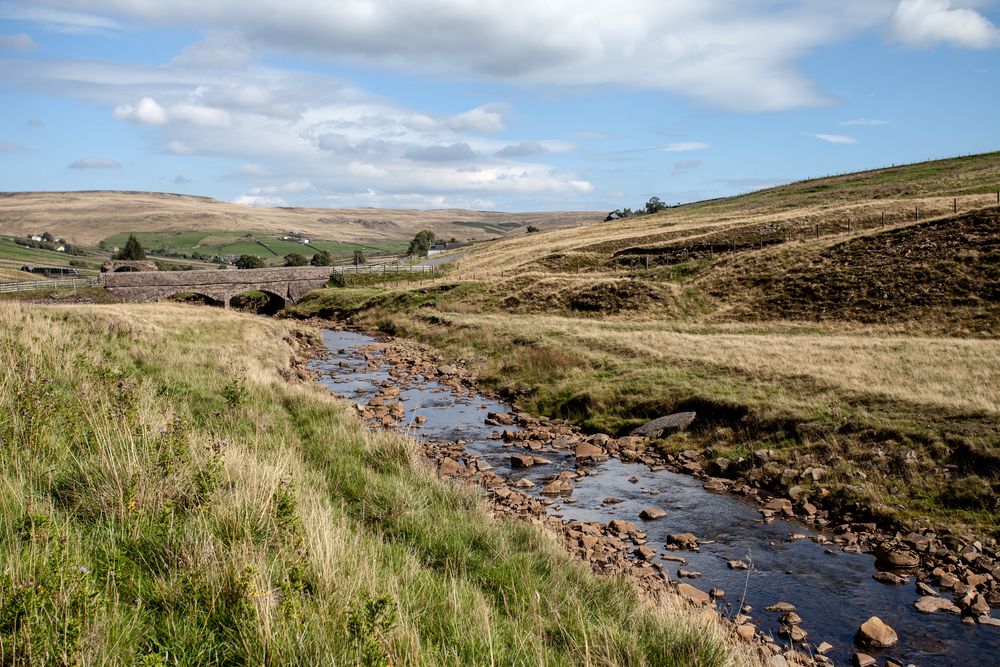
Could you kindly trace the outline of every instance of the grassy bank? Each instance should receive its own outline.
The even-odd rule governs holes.
[[[292,324],[186,305],[49,307],[0,302],[0,664],[543,664],[722,665],[748,662],[728,648],[714,619],[663,605],[649,608],[620,580],[598,580],[565,556],[539,528],[495,523],[474,492],[440,482],[420,463],[411,442],[362,428],[346,405],[311,384],[286,382],[302,336]]]
[[[997,535],[1000,519],[1000,339],[1000,212],[993,197],[976,193],[997,170],[994,160],[976,157],[822,180],[827,205],[819,205],[815,192],[792,186],[566,233],[558,231],[478,247],[436,283],[407,289],[324,290],[312,294],[291,309],[291,315],[337,317],[430,342],[454,358],[478,359],[480,378],[531,412],[570,419],[591,430],[623,435],[646,420],[681,410],[696,410],[700,416],[693,431],[657,444],[666,450],[700,448],[705,459],[751,460],[758,449],[774,450],[767,463],[744,474],[779,495],[798,482],[783,472],[821,463],[828,474],[804,493],[854,515],[885,519],[889,528],[926,519],[950,528]],[[945,199],[942,188],[954,187],[963,194]]]

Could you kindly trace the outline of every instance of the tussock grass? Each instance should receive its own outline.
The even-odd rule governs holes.
[[[667,603],[644,605],[632,587],[617,580],[599,580],[566,556],[540,528],[493,522],[475,492],[438,481],[421,463],[413,442],[362,428],[346,405],[312,385],[289,385],[279,378],[297,353],[290,323],[183,305],[47,307],[0,302],[0,665],[68,664],[467,664],[706,665],[751,664],[751,659],[730,648],[711,612],[698,615]]]

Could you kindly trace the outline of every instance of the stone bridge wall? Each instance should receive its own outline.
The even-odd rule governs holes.
[[[287,304],[298,300],[308,291],[322,287],[326,284],[332,271],[332,267],[303,267],[283,268],[181,271],[103,273],[98,280],[100,285],[131,302],[150,302],[166,299],[179,294],[191,293],[203,295],[228,306],[231,298],[241,293],[253,290],[271,293],[281,298]]]

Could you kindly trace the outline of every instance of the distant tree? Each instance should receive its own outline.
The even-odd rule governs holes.
[[[52,234],[48,232],[45,232],[41,234],[41,239],[46,242],[51,243],[55,241],[56,240],[52,235]]]
[[[297,253],[289,253],[284,258],[284,267],[296,267],[305,266],[310,262],[303,254]]]
[[[362,249],[358,248],[353,251],[353,264],[357,266],[366,264],[367,260],[365,255]]]
[[[436,238],[434,233],[429,230],[422,230],[418,232],[410,243],[406,254],[409,256],[426,257],[432,244]]]
[[[259,257],[255,255],[250,255],[244,254],[239,257],[236,262],[236,267],[239,269],[257,269],[265,267],[265,262]]]
[[[532,225],[528,225],[526,229],[526,233],[535,233],[540,231],[541,230],[537,227]]]
[[[325,250],[318,250],[309,261],[312,266],[329,266],[333,264],[333,259],[329,251]]]
[[[117,260],[142,260],[146,259],[146,254],[142,246],[134,235],[130,235],[125,245],[117,253],[113,255],[112,259]]]
[[[645,209],[647,214],[653,214],[663,210],[668,207],[659,197],[653,196],[646,202]]]

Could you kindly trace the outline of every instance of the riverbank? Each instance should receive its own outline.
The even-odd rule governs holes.
[[[618,577],[596,578],[537,527],[493,518],[477,492],[438,480],[411,439],[365,428],[347,406],[314,384],[303,363],[319,342],[311,330],[292,323],[185,305],[46,306],[0,302],[0,516],[0,640],[4,663],[29,664],[116,662],[126,664],[605,664],[752,665],[756,662],[733,642],[715,616],[668,604],[645,604],[636,589]]]
[[[425,452],[435,461],[442,476],[470,479],[488,490],[499,510],[546,523],[561,534],[568,549],[600,571],[628,571],[640,581],[647,579],[662,587],[664,564],[646,544],[647,517],[625,515],[627,519],[580,522],[544,513],[544,508],[555,503],[575,504],[574,484],[585,484],[594,463],[610,458],[627,463],[638,462],[652,471],[670,470],[692,476],[714,493],[735,492],[755,502],[764,523],[795,517],[823,533],[787,526],[782,541],[808,540],[845,554],[874,551],[878,558],[867,563],[865,576],[880,583],[869,586],[867,595],[881,594],[880,588],[912,583],[915,574],[917,594],[893,594],[888,597],[910,607],[909,625],[926,625],[917,610],[961,611],[971,621],[994,625],[983,593],[990,591],[989,548],[977,544],[960,552],[943,546],[953,541],[946,536],[888,535],[869,523],[832,521],[828,511],[812,504],[764,495],[759,488],[710,475],[702,468],[696,451],[666,455],[645,438],[585,434],[565,422],[534,418],[524,413],[508,414],[498,407],[485,423],[505,427],[488,434],[489,439],[500,441],[494,448],[509,448],[510,467],[506,476],[497,474],[493,464],[482,467],[483,459],[475,455],[475,437],[486,438],[486,433],[469,433],[469,414],[453,411],[450,418],[465,426],[450,442],[424,441]],[[367,368],[375,380],[376,392],[355,400],[359,414],[368,421],[390,428],[401,425],[421,431],[425,415],[412,407],[429,397],[418,392],[429,383],[460,395],[477,391],[474,373],[458,364],[448,363],[439,353],[411,341],[396,339],[361,348]],[[667,535],[670,548],[698,549],[699,543],[713,544],[715,534]],[[785,641],[801,642],[808,633],[785,625],[770,628],[786,638],[769,646],[771,652],[788,651]],[[541,499],[530,481],[509,474],[537,466],[532,461],[543,463],[538,469],[552,471],[542,479]],[[332,376],[352,377],[348,351],[339,364],[324,369]],[[701,603],[709,603],[710,595],[684,582],[680,589]],[[836,571],[818,561],[810,566],[829,575],[828,585],[837,586]],[[737,615],[743,636],[752,636],[753,628],[747,616]],[[822,643],[822,635],[799,648],[805,656]],[[569,460],[561,469],[549,466],[557,456]],[[911,639],[922,630],[910,626],[901,631]],[[947,624],[937,624],[932,633],[949,633]],[[677,571],[680,577],[699,576],[682,567]],[[816,465],[807,474],[821,476],[824,470]],[[605,498],[601,506],[613,505],[621,499]],[[735,570],[748,565],[737,560],[729,563]],[[979,638],[988,647],[991,629]],[[843,605],[832,592],[829,604]],[[360,392],[357,379],[346,386]],[[728,535],[739,521],[733,517],[734,526],[721,529]],[[847,648],[856,627],[849,630]],[[685,557],[667,557],[685,563]],[[776,605],[788,611],[786,601]],[[971,570],[986,567],[984,574]],[[956,590],[968,581],[967,590]],[[860,601],[849,606],[864,608]],[[785,564],[794,569],[806,565]]]

